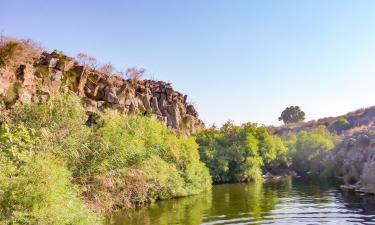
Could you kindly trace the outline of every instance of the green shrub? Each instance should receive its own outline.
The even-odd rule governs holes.
[[[275,136],[270,135],[264,127],[257,127],[257,125],[249,123],[238,126],[228,122],[219,130],[212,128],[201,131],[197,136],[201,158],[206,163],[215,182],[236,182],[256,180],[261,180],[262,170],[273,169],[283,164],[289,164],[290,158],[287,154],[288,150],[281,139]]]
[[[198,193],[210,189],[211,185],[211,180],[208,170],[199,160],[198,147],[195,141],[192,137],[184,137],[175,132],[169,130],[160,122],[151,118],[140,116],[124,116],[116,111],[108,111],[103,114],[96,131],[96,136],[102,139],[105,146],[90,164],[95,164],[99,172],[108,171],[116,172],[127,168],[137,172],[145,181],[144,187],[146,191],[133,195],[142,200],[130,199],[126,200],[132,203],[140,203],[180,196],[184,196]],[[124,190],[134,188],[134,185],[123,185]],[[123,177],[128,176],[128,173],[122,173]],[[125,178],[117,178],[120,180]]]
[[[51,155],[47,155],[38,151],[39,142],[32,130],[28,129],[21,125],[13,128],[3,123],[0,133],[0,223],[9,224],[99,224],[99,220],[84,204],[79,197],[80,193],[78,188],[71,183],[71,174],[62,164]]]
[[[16,83],[12,84],[11,84],[8,89],[5,96],[4,101],[5,104],[8,105],[12,104],[17,100],[18,96],[19,87],[20,85]]]
[[[211,179],[208,170],[200,160],[198,150],[198,146],[193,137],[185,137],[176,132],[171,131],[159,121],[148,117],[138,116],[126,116],[116,111],[108,111],[101,114],[96,125],[89,127],[85,125],[87,117],[78,97],[69,93],[49,97],[51,98],[45,103],[39,104],[21,105],[13,108],[9,116],[1,121],[10,121],[13,125],[12,132],[10,126],[3,126],[4,133],[8,134],[14,132],[19,139],[15,139],[14,134],[10,140],[0,137],[1,144],[0,151],[17,165],[24,165],[24,153],[28,157],[36,153],[50,156],[60,162],[62,167],[70,171],[72,177],[69,184],[80,186],[84,191],[83,196],[91,209],[98,212],[109,211],[121,207],[127,207],[163,199],[194,194],[210,189],[211,185]]]
[[[147,178],[152,185],[152,192],[150,195],[150,200],[155,199],[166,199],[174,197],[182,196],[186,196],[187,192],[185,186],[185,182],[184,180],[175,166],[166,162],[157,156],[155,156],[150,159],[143,162],[141,166],[141,170],[146,174]],[[204,190],[203,188],[199,190]]]
[[[37,66],[35,71],[35,75],[41,78],[45,79],[49,77],[49,68],[46,66]]]
[[[293,169],[300,174],[320,174],[322,171],[321,163],[323,158],[325,154],[334,148],[338,140],[336,136],[332,135],[323,125],[310,131],[302,131],[298,133],[295,137],[291,136],[290,138],[289,145],[290,151],[294,152],[293,161]]]
[[[340,134],[345,130],[349,129],[351,126],[350,122],[349,122],[345,116],[341,116],[343,117],[340,117],[331,125],[330,130],[334,131],[339,134]]]
[[[79,197],[79,192],[77,188],[70,183],[70,172],[50,157],[38,156],[29,158],[26,164],[18,168],[3,159],[0,168],[1,172],[0,179],[0,223],[9,224],[99,224],[99,220],[84,204]]]
[[[85,126],[86,118],[85,111],[81,105],[79,98],[69,93],[52,96],[46,103],[40,104],[32,104],[19,106],[12,111],[10,115],[12,121],[16,124],[22,123],[27,127],[33,129],[42,143],[41,151],[51,153],[58,158],[64,159],[77,179],[78,174],[87,168],[83,164],[87,162],[87,157],[91,157],[97,151],[92,146],[100,145],[100,139],[95,138],[89,127]]]
[[[259,141],[259,151],[264,163],[265,170],[271,170],[276,169],[280,167],[287,167],[291,165],[292,160],[289,154],[289,150],[281,138],[275,135],[269,134],[266,128],[262,127],[257,129],[257,138]]]

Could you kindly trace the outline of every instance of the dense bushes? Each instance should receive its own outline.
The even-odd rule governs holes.
[[[0,223],[63,224],[95,224],[100,222],[99,217],[91,211],[102,212],[168,198],[191,195],[207,190],[211,187],[210,172],[215,182],[235,182],[260,180],[262,173],[286,168],[290,166],[300,173],[321,173],[320,162],[325,153],[334,148],[337,138],[332,135],[323,127],[289,136],[284,140],[269,133],[266,128],[249,123],[238,126],[227,122],[221,129],[211,128],[203,130],[196,136],[199,147],[193,137],[185,137],[168,129],[157,120],[143,116],[127,116],[111,110],[102,113],[91,127],[85,126],[87,117],[77,97],[70,94],[61,94],[53,97],[45,103],[16,106],[5,114],[0,112]]]
[[[262,170],[273,169],[280,166],[289,164],[290,160],[287,149],[281,139],[275,136],[271,136],[264,127],[258,127],[254,124],[249,123],[237,126],[229,122],[223,125],[221,129],[212,128],[204,130],[197,135],[197,141],[200,145],[199,149],[201,158],[209,168],[214,181],[217,182],[235,182],[257,180],[261,179]]]
[[[322,160],[326,153],[334,148],[339,140],[336,136],[332,135],[323,125],[319,127],[309,131],[300,131],[297,135],[293,135],[289,136],[287,141],[289,150],[293,156],[293,162],[292,167],[297,173],[301,174],[313,174],[317,175],[321,174],[322,170]]]
[[[181,136],[169,130],[157,120],[139,116],[133,116],[125,117],[119,113],[114,111],[107,111],[103,116],[96,131],[96,136],[101,138],[106,147],[101,149],[101,151],[89,164],[98,170],[93,177],[94,180],[102,180],[100,188],[93,188],[92,192],[88,192],[90,199],[98,199],[94,197],[105,191],[108,182],[117,185],[127,193],[134,192],[129,198],[115,204],[105,204],[100,208],[109,209],[116,206],[129,206],[134,203],[140,203],[152,201],[158,199],[165,199],[178,196],[184,196],[198,193],[210,188],[211,184],[211,180],[207,169],[202,162],[199,161],[198,147],[194,139]],[[137,186],[122,183],[130,179],[135,179],[134,183],[139,182]],[[117,176],[111,176],[109,181],[106,182],[106,177],[105,173],[109,171]],[[115,199],[112,195],[103,198],[104,202],[110,202]],[[94,204],[101,204],[103,201],[99,202],[95,201]]]
[[[76,185],[71,184],[71,172],[61,165],[62,163],[53,156],[39,151],[41,149],[39,141],[32,130],[28,129],[21,125],[11,128],[3,123],[0,132],[0,224],[98,224],[99,220],[84,204],[79,196],[80,192]]]
[[[78,98],[70,94],[63,94],[52,97],[47,103],[17,106],[5,115],[0,116],[2,129],[0,135],[0,223],[65,224],[95,224],[99,219],[86,206],[97,212],[110,211],[119,207],[127,207],[156,200],[199,193],[212,187],[208,170],[199,159],[198,147],[193,137],[184,137],[175,132],[169,130],[157,120],[141,116],[126,116],[114,111],[108,111],[102,114],[96,124],[90,127],[85,125],[86,116]]]
[[[201,158],[209,168],[214,182],[237,182],[255,180],[261,179],[261,175],[266,172],[277,173],[284,172],[291,169],[302,175],[320,175],[323,171],[321,162],[327,152],[333,149],[339,140],[336,136],[331,134],[326,128],[322,126],[311,130],[302,131],[296,134],[291,134],[282,139],[274,135],[270,135],[265,127],[258,127],[254,124],[249,123],[237,126],[227,122],[221,129],[212,128],[204,130],[197,135],[197,141],[201,147],[199,147]]]

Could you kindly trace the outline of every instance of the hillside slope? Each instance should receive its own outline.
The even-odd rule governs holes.
[[[375,106],[359,109],[355,111],[347,113],[347,114],[334,117],[328,117],[316,120],[291,124],[287,124],[282,126],[269,128],[272,132],[278,135],[283,136],[290,132],[296,133],[302,130],[307,130],[315,128],[322,125],[327,127],[331,132],[335,132],[341,134],[345,136],[351,136],[360,133],[366,132],[375,131]],[[340,118],[344,118],[348,121],[348,125],[343,129],[338,131],[335,125]]]

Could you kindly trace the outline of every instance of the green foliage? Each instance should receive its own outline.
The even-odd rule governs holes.
[[[228,122],[219,130],[212,128],[201,131],[197,136],[197,141],[201,147],[199,148],[202,161],[204,161],[209,168],[212,176],[215,182],[236,182],[256,180],[261,180],[262,169],[272,169],[285,164],[289,164],[290,159],[287,154],[287,149],[280,138],[270,135],[264,127],[258,127],[254,124],[249,123],[238,126]]]
[[[338,140],[335,136],[330,133],[323,125],[317,128],[310,131],[302,131],[295,136],[290,136],[288,145],[292,152],[294,152],[293,161],[293,166],[294,170],[300,174],[319,174],[322,172],[321,163],[324,155],[335,147],[335,145]]]
[[[37,76],[41,78],[45,79],[49,77],[49,68],[46,66],[37,66],[35,72],[36,76]]]
[[[280,121],[282,120],[285,124],[291,123],[294,123],[302,121],[305,119],[305,113],[301,110],[299,106],[291,106],[289,107],[288,107],[284,110],[279,118],[279,122]]]
[[[2,124],[0,128],[0,152],[2,159],[6,159],[18,168],[19,167],[26,163],[30,155],[34,153],[34,149],[38,143],[38,139],[34,136],[34,130],[28,129],[21,125],[12,128],[6,124]]]
[[[70,172],[57,160],[55,160],[53,156],[44,154],[39,151],[40,142],[35,136],[35,132],[21,125],[13,127],[3,124],[0,131],[0,224],[98,224],[99,220],[83,203],[79,197],[79,189],[70,182]]]
[[[31,183],[47,182],[41,178],[44,176],[53,178],[55,174],[60,174],[62,181],[54,182],[56,186],[51,185],[46,193],[54,195],[63,189],[67,191],[67,200],[58,203],[62,205],[73,202],[73,193],[79,196],[77,186],[84,191],[82,195],[90,208],[98,212],[109,211],[119,207],[130,207],[159,199],[163,199],[194,194],[210,189],[211,185],[211,179],[208,170],[200,160],[198,150],[198,146],[193,137],[185,137],[168,129],[160,122],[152,118],[140,116],[125,116],[115,111],[108,111],[102,114],[96,124],[91,127],[86,126],[87,117],[78,97],[69,93],[52,96],[46,103],[39,104],[21,105],[14,107],[6,118],[1,120],[11,124],[3,124],[1,130],[3,134],[0,138],[0,149],[3,157],[7,157],[7,161],[11,162],[14,168],[26,168],[36,175],[28,174]],[[36,223],[44,223],[43,214],[46,209],[42,203],[34,202],[33,208],[42,208],[35,213]],[[31,161],[37,166],[44,168],[52,167],[51,171],[40,169],[40,177],[30,165]],[[19,210],[24,211],[29,211],[28,207],[20,203]],[[77,213],[86,214],[85,209],[76,206]],[[39,158],[43,156],[46,160],[46,166]],[[24,178],[14,180],[16,186]],[[13,191],[15,186],[7,186],[8,190]],[[26,187],[33,191],[33,184]],[[11,214],[17,211],[11,209]],[[4,198],[4,202],[11,201]],[[68,216],[74,214],[67,212]]]
[[[138,201],[128,200],[131,202],[146,202],[180,196],[184,196],[198,193],[210,189],[211,185],[211,180],[208,170],[199,160],[198,147],[195,141],[192,137],[183,137],[178,134],[167,129],[163,124],[156,120],[151,118],[140,116],[129,116],[125,117],[116,111],[108,111],[104,113],[96,131],[96,137],[102,138],[103,142],[106,147],[101,150],[90,163],[97,169],[98,176],[106,171],[119,171],[125,168],[128,168],[139,173],[138,177],[141,176],[147,180],[141,182],[146,191],[136,194],[137,198],[144,200]],[[121,185],[125,192],[135,187],[125,184]],[[123,180],[130,173],[124,173],[118,176],[117,181]],[[127,205],[126,201],[120,204]]]
[[[8,105],[11,104],[12,104],[17,100],[18,96],[18,91],[20,87],[19,87],[20,85],[16,83],[10,85],[7,91],[4,99],[4,103]]]
[[[78,86],[78,82],[77,77],[78,77],[77,73],[74,69],[70,69],[70,70],[64,72],[62,79],[62,83],[66,86],[71,90],[75,90],[73,89]]]
[[[79,179],[78,175],[88,168],[82,164],[86,163],[86,158],[91,156],[95,150],[92,146],[96,145],[100,145],[100,138],[97,143],[94,136],[89,127],[85,127],[86,115],[84,110],[80,103],[79,99],[71,94],[67,93],[54,96],[47,102],[42,104],[37,104],[23,105],[18,107],[13,110],[10,116],[16,125],[22,123],[27,127],[35,130],[37,136],[40,137],[41,145],[41,151],[51,153],[57,157],[64,159],[77,180]]]
[[[258,128],[257,133],[257,138],[259,141],[259,150],[264,162],[265,167],[269,170],[280,167],[287,167],[291,165],[291,157],[289,153],[289,150],[281,138],[275,135],[270,135],[265,127],[261,127],[263,128]]]
[[[345,116],[341,116],[343,117],[340,117],[334,122],[330,128],[333,131],[338,132],[336,133],[341,134],[342,132],[343,131],[349,129],[351,126],[350,122],[349,122]]]
[[[167,199],[176,196],[182,196],[186,195],[185,184],[184,180],[177,169],[175,165],[166,162],[160,158],[155,156],[143,162],[141,166],[141,170],[144,171],[147,176],[147,178],[152,184],[152,190],[151,199]]]

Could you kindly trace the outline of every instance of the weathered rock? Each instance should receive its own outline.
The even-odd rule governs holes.
[[[58,58],[55,58],[49,57],[45,59],[44,65],[45,65],[49,68],[55,68],[58,62]]]
[[[375,193],[375,145],[372,144],[375,142],[375,136],[367,134],[360,133],[346,138],[341,146],[336,149],[328,154],[325,159],[325,165],[333,165],[342,171],[340,175],[344,178],[345,188],[350,188],[354,189],[358,191],[369,193]]]
[[[361,178],[361,187],[360,191],[368,193],[375,193],[375,154],[372,154],[372,155],[366,163],[364,164],[362,173]]]
[[[108,86],[104,88],[105,98],[104,98],[106,102],[112,103],[114,104],[118,103],[118,100],[115,87],[111,85],[109,86]]]
[[[173,129],[184,129],[188,134],[196,132],[200,128],[204,127],[204,123],[198,118],[198,114],[194,107],[187,102],[187,96],[173,90],[171,84],[166,82],[150,80],[127,80],[110,74],[106,74],[80,65],[74,60],[57,51],[51,53],[43,52],[39,59],[35,59],[33,63],[18,65],[17,70],[5,67],[0,69],[0,101],[5,102],[7,106],[11,107],[14,103],[18,101],[22,103],[39,102],[43,102],[47,101],[50,95],[56,92],[69,90],[75,92],[82,100],[84,106],[87,110],[89,115],[95,115],[107,108],[111,108],[127,114],[154,114],[154,117],[160,120]]]

